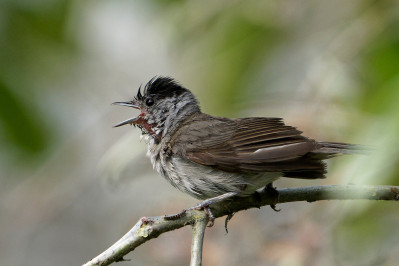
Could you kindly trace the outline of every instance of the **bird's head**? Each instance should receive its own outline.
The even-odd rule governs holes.
[[[116,125],[115,127],[119,127],[128,124],[140,127],[143,134],[147,134],[153,137],[158,143],[164,135],[168,133],[171,133],[178,128],[179,123],[186,119],[189,116],[200,111],[197,101],[192,93],[187,89],[182,86],[173,79],[169,77],[155,77],[146,84],[143,91],[139,88],[136,96],[133,100],[125,102],[116,102],[112,104],[130,107],[140,110],[140,114],[137,116],[124,121]]]

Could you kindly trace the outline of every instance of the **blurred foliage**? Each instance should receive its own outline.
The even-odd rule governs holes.
[[[383,33],[379,35],[377,39],[374,40],[367,46],[361,70],[364,81],[363,95],[359,100],[365,111],[378,114],[382,114],[397,106],[397,100],[399,96],[399,19],[395,19],[385,28]]]
[[[254,15],[251,10],[261,13],[263,9],[267,14],[268,6],[264,4],[256,5],[252,3],[236,2],[212,3],[214,9],[208,13],[195,12],[195,4],[186,1],[187,12],[179,12],[180,6],[173,6],[170,11],[173,28],[173,43],[175,56],[178,60],[182,60],[182,64],[188,65],[195,74],[189,73],[190,78],[201,84],[201,89],[205,95],[213,95],[207,98],[207,105],[209,111],[218,115],[230,116],[238,114],[237,108],[244,109],[251,103],[247,103],[249,89],[246,84],[251,84],[251,79],[258,73],[259,68],[276,46],[280,43],[284,33],[282,28],[266,20],[259,19],[258,14]],[[198,5],[198,9],[204,8]]]
[[[0,81],[0,118],[2,122],[3,129],[3,133],[6,137],[7,140],[27,153],[35,154],[45,149],[46,145],[45,134],[40,123],[40,118],[31,111],[32,107],[23,103],[13,95],[11,90]],[[8,115],[12,112],[12,116]]]
[[[39,1],[35,2],[25,1],[1,1],[0,6],[2,17],[0,21],[0,104],[0,125],[2,125],[1,136],[9,149],[26,158],[25,162],[34,161],[40,153],[49,149],[55,131],[51,130],[47,124],[49,117],[37,109],[43,104],[40,95],[46,92],[38,87],[38,81],[47,75],[51,75],[51,71],[57,67],[60,55],[66,51],[73,51],[69,48],[72,44],[66,33],[68,17],[68,1]],[[46,59],[50,57],[56,57],[56,61]],[[9,157],[13,153],[8,153]]]

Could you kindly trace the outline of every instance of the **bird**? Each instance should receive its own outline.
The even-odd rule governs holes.
[[[131,101],[116,102],[112,104],[130,107],[139,110],[139,115],[119,123],[115,127],[127,125],[132,125],[139,128],[147,143],[148,149],[147,154],[155,170],[172,185],[181,191],[193,197],[204,201],[196,206],[205,209],[212,219],[209,206],[215,202],[236,196],[240,197],[249,195],[265,187],[270,188],[272,183],[280,178],[319,179],[326,177],[326,164],[323,160],[340,155],[354,153],[358,149],[357,145],[337,142],[322,142],[303,136],[301,131],[294,127],[285,124],[283,119],[274,117],[257,117],[233,118],[218,117],[203,113],[194,94],[174,79],[166,76],[155,76],[143,88],[139,87],[137,94]]]

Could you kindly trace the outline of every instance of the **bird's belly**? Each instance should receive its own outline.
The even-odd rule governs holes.
[[[154,166],[162,176],[163,176],[174,186],[180,190],[198,199],[204,199],[214,197],[229,192],[238,192],[242,195],[246,195],[252,193],[257,189],[263,187],[267,184],[281,177],[279,173],[234,173],[222,171],[211,167],[200,165],[184,159],[178,156],[173,156],[165,160],[158,160],[159,165]]]

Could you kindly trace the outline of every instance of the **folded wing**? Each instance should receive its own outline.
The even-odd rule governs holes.
[[[302,132],[293,127],[285,125],[281,118],[253,118],[231,119],[213,117],[204,114],[200,114],[192,118],[176,132],[171,141],[173,152],[193,162],[231,172],[281,172],[282,176],[309,179],[325,177],[325,165],[322,161],[323,157],[314,156],[321,147],[317,142],[301,135]],[[203,123],[205,119],[209,123]]]

